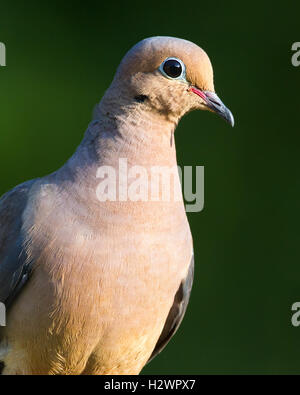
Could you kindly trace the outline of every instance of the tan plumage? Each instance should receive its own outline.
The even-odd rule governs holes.
[[[169,143],[176,125],[183,114],[192,109],[209,109],[203,99],[188,90],[190,86],[213,92],[213,74],[209,59],[203,50],[188,41],[167,37],[156,37],[141,42],[128,53],[122,62],[111,85],[96,110],[95,120],[90,124],[83,141],[71,159],[58,171],[44,178],[26,183],[3,197],[0,202],[0,286],[13,276],[14,271],[25,263],[33,269],[30,278],[17,297],[11,288],[8,297],[14,296],[9,310],[8,324],[1,334],[0,356],[5,364],[4,374],[138,374],[151,356],[164,327],[163,346],[168,339],[168,320],[177,320],[177,327],[186,307],[190,290],[181,296],[180,285],[188,275],[193,253],[192,239],[184,208],[183,201],[135,202],[130,201],[98,202],[96,191],[99,181],[96,177],[98,167],[108,164],[117,169],[119,158],[127,158],[128,166],[139,165],[148,170],[153,166],[173,166],[177,164],[175,145]],[[157,69],[168,56],[180,58],[186,65],[187,84],[165,78]],[[16,239],[24,261],[16,263],[12,250],[17,250]],[[180,309],[179,317],[174,309],[169,313],[175,299]],[[140,95],[148,97],[143,103],[135,99]],[[179,177],[175,177],[175,182],[179,187]],[[189,276],[188,289],[192,285]]]

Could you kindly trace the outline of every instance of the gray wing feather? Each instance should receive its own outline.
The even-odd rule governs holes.
[[[19,186],[5,194],[0,200],[0,301],[8,307],[14,299],[22,287],[26,282],[30,274],[31,264],[27,259],[24,247],[24,240],[22,232],[22,216],[27,204],[30,187],[34,181],[29,181]]]
[[[166,321],[165,325],[161,334],[154,350],[148,362],[149,362],[163,350],[167,344],[171,339],[178,329],[182,321],[186,311],[189,302],[194,276],[194,257],[193,255],[190,265],[187,277],[182,281],[178,290],[175,296],[173,305],[170,311]]]

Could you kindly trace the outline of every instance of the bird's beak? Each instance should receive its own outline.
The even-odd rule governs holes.
[[[234,125],[234,118],[231,112],[223,103],[220,99],[214,92],[208,91],[203,91],[197,88],[193,87],[192,86],[189,90],[194,93],[201,97],[204,100],[205,104],[208,108],[210,110],[216,113],[226,120],[233,128]]]

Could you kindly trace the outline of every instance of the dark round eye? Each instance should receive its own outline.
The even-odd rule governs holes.
[[[182,73],[182,66],[180,62],[175,59],[170,59],[166,61],[163,66],[163,70],[168,76],[172,78],[176,78],[180,76]]]

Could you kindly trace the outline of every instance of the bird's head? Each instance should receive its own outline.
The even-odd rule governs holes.
[[[177,122],[185,113],[195,109],[208,110],[218,114],[233,126],[234,120],[232,113],[223,103],[214,91],[213,72],[210,60],[205,51],[193,43],[186,40],[170,37],[152,37],[144,40],[135,45],[124,57],[119,67],[114,80],[114,87],[117,88],[119,97],[126,95],[129,100],[135,101],[145,108],[155,112]]]

